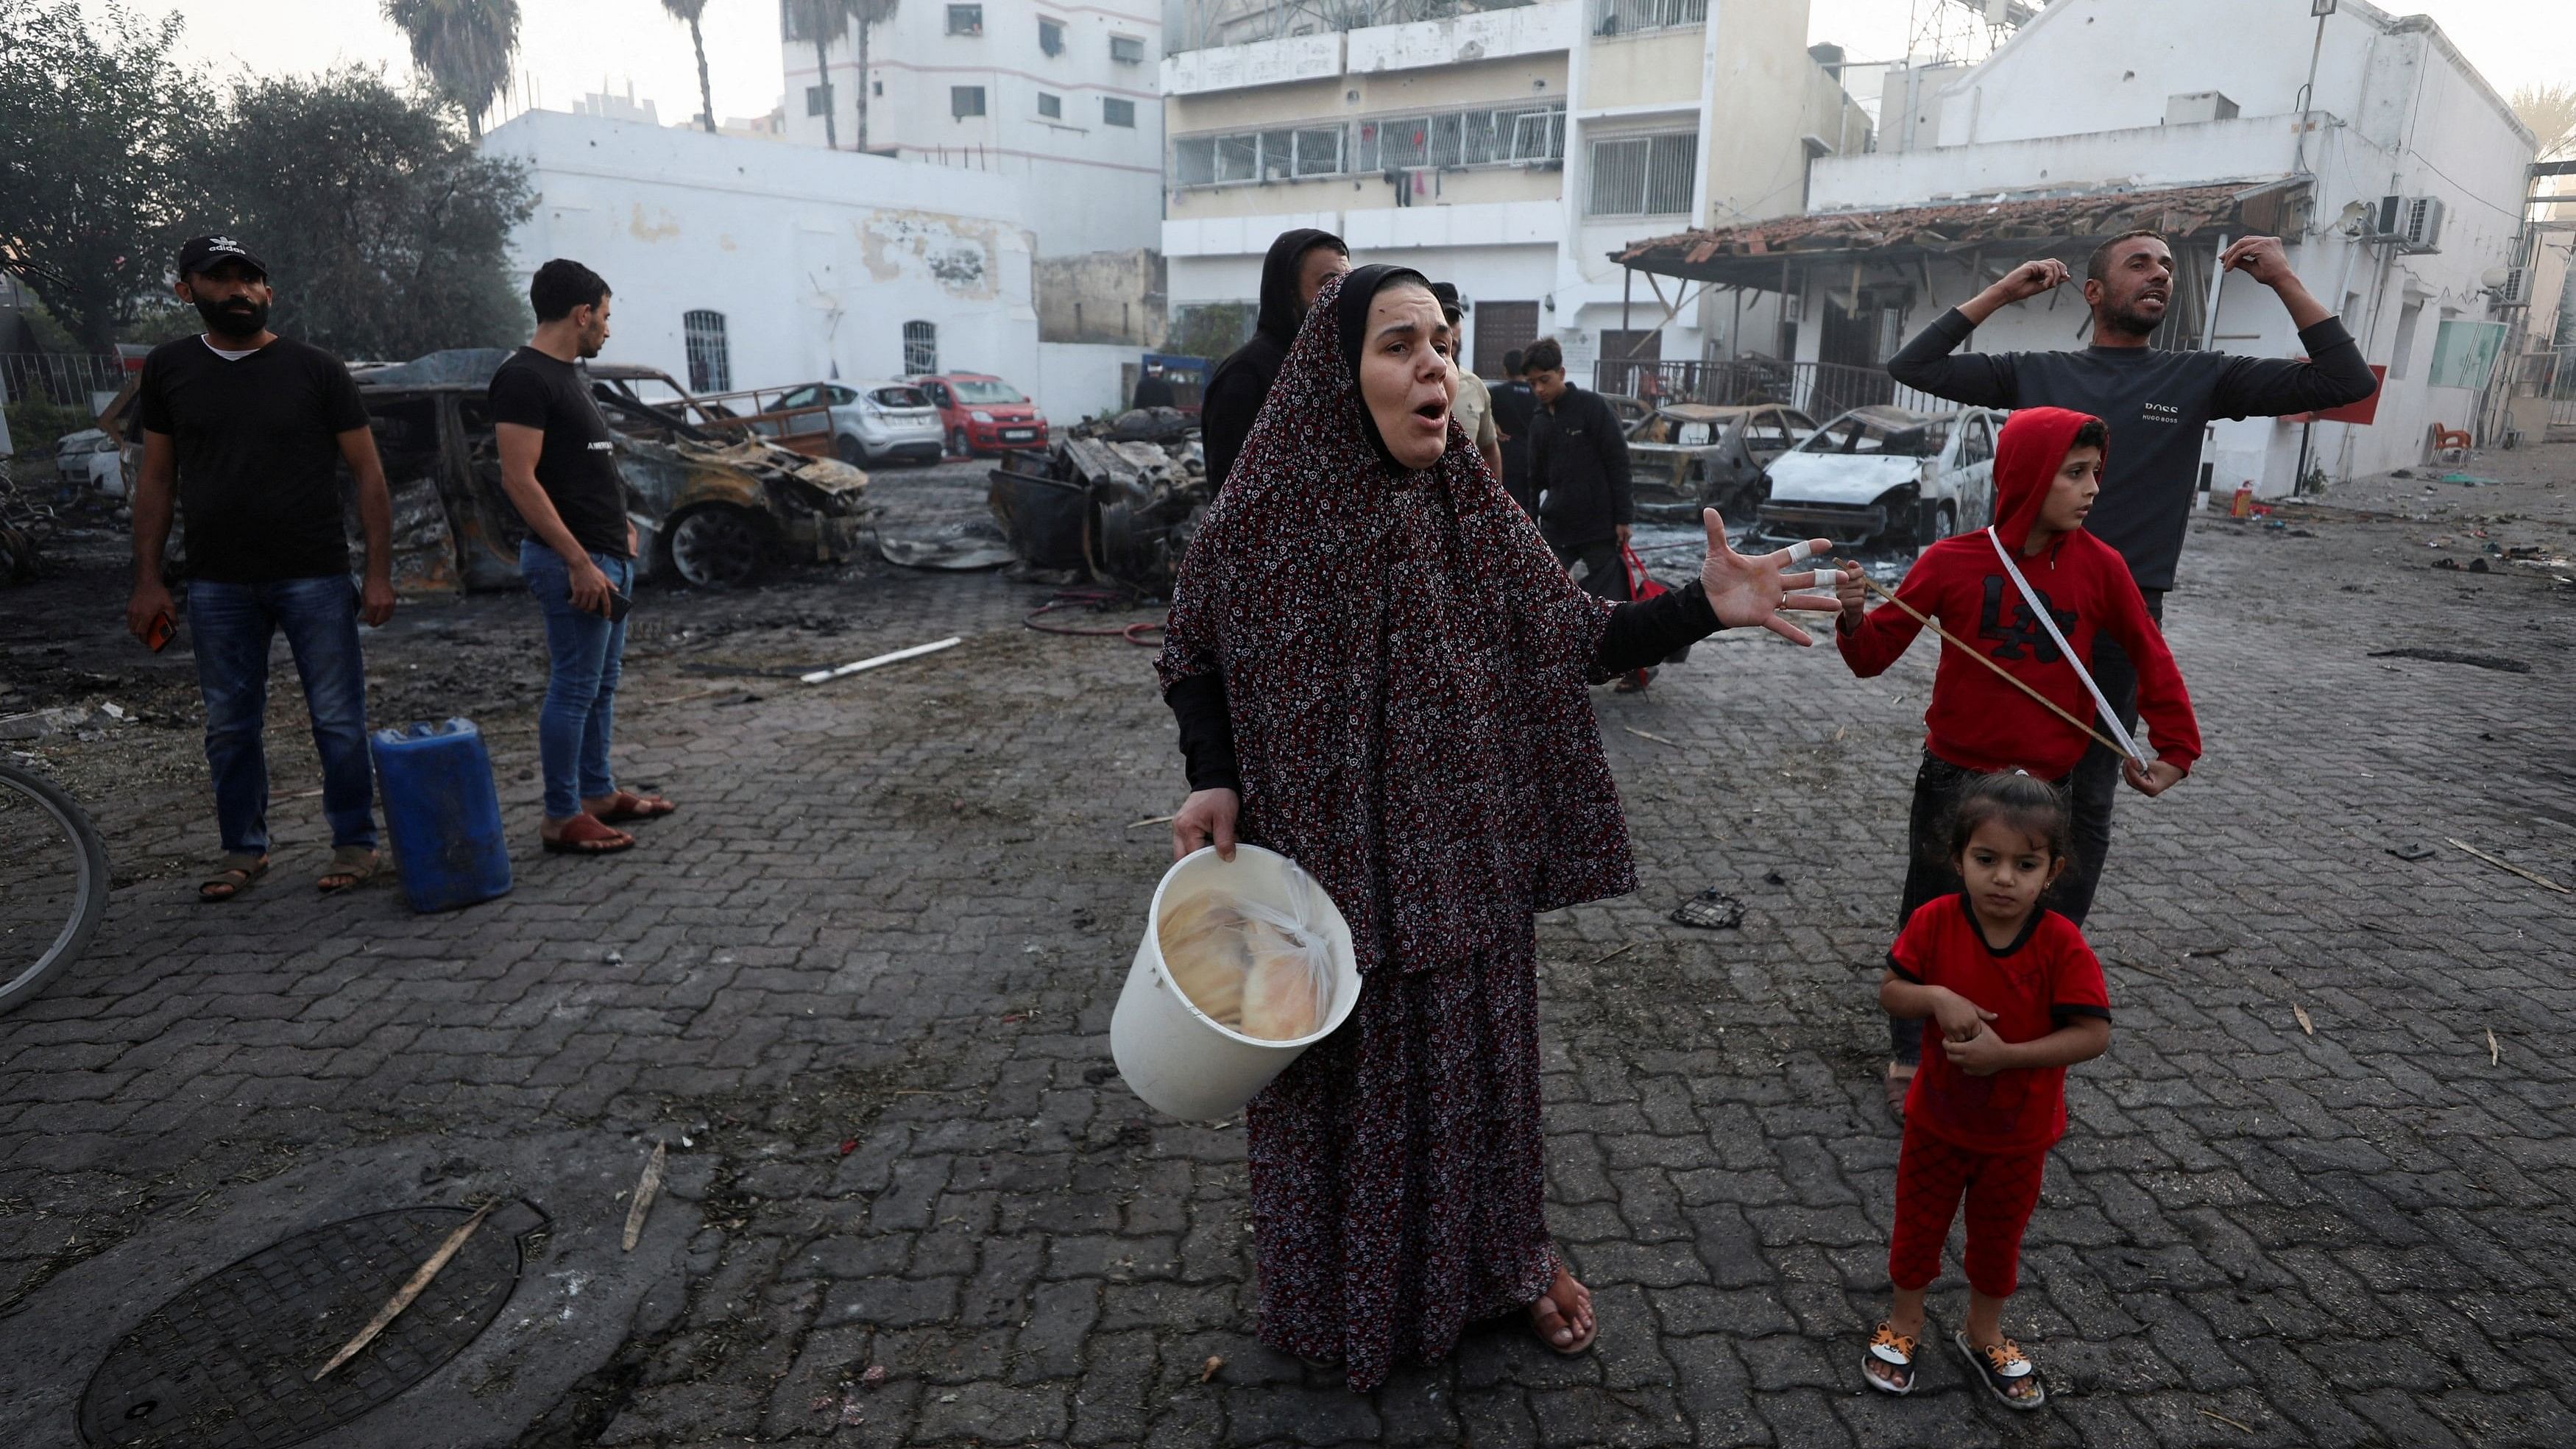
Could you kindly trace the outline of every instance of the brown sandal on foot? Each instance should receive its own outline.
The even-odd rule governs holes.
[[[348,845],[335,847],[330,866],[317,880],[317,888],[324,894],[337,893],[357,886],[372,878],[381,867],[382,857],[374,847]]]
[[[576,814],[554,838],[541,835],[541,846],[546,853],[580,855],[602,855],[621,852],[633,847],[636,843],[633,836],[605,825],[588,814]]]
[[[222,865],[214,875],[200,883],[199,896],[202,903],[217,903],[233,899],[267,871],[269,862],[265,854],[234,853],[224,856]]]
[[[1558,1302],[1555,1296],[1556,1282],[1552,1281],[1540,1298],[1531,1304],[1531,1325],[1534,1335],[1542,1345],[1560,1356],[1578,1356],[1590,1350],[1599,1335],[1600,1322],[1596,1311],[1590,1330],[1569,1344],[1559,1345],[1537,1315],[1542,1306],[1552,1313],[1560,1324],[1571,1330],[1573,1318],[1564,1305]],[[1568,1282],[1573,1282],[1570,1274],[1560,1269],[1557,1276]]]
[[[678,807],[668,799],[621,790],[610,797],[608,803],[602,808],[586,812],[607,825],[633,821],[659,818],[674,813]]]

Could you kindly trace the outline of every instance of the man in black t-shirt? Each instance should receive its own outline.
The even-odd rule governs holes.
[[[1537,403],[1531,387],[1524,377],[1524,353],[1517,349],[1506,351],[1503,361],[1507,380],[1490,384],[1493,416],[1501,440],[1502,478],[1507,492],[1534,518],[1537,513],[1536,490],[1532,482],[1531,440]]]
[[[551,661],[539,735],[545,801],[540,843],[550,853],[597,855],[631,849],[635,838],[613,825],[672,813],[671,801],[618,789],[609,766],[614,698],[620,677],[626,612],[633,586],[636,534],[626,515],[625,487],[615,461],[615,442],[578,362],[597,355],[608,337],[611,295],[604,279],[576,261],[550,260],[536,272],[529,294],[538,325],[531,342],[502,363],[488,386],[505,491],[529,531],[519,550],[522,576],[544,612]]]
[[[330,354],[267,330],[272,294],[264,264],[229,236],[192,238],[180,250],[174,291],[198,310],[209,330],[153,349],[137,388],[143,457],[133,502],[135,579],[128,610],[129,629],[158,649],[178,611],[162,575],[175,493],[183,515],[190,636],[206,712],[206,744],[225,859],[199,887],[203,901],[230,900],[268,868],[267,775],[262,739],[271,641],[283,631],[295,657],[323,770],[323,807],[333,835],[334,858],[317,882],[324,891],[342,890],[371,876],[379,866],[365,725],[364,677],[357,625],[381,626],[392,614],[389,493],[363,405],[345,367]],[[365,543],[363,584],[351,588],[337,472],[344,464],[352,479]]]

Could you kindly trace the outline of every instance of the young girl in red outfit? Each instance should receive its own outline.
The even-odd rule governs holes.
[[[2065,1133],[2064,1069],[2102,1054],[2110,1040],[2110,1014],[2102,968],[2075,925],[2038,903],[2042,891],[2068,865],[2068,808],[2058,788],[2024,773],[1981,775],[1963,785],[1951,828],[1951,856],[1965,886],[1916,910],[1890,952],[1880,1000],[1894,1018],[1933,1020],[1942,1038],[1912,1079],[1897,1173],[1895,1222],[1889,1261],[1894,1303],[1872,1338],[1862,1364],[1870,1386],[1900,1396],[1913,1388],[1915,1348],[1924,1331],[1925,1291],[1939,1273],[1942,1248],[1964,1197],[1970,1308],[1953,1341],[1997,1399],[2017,1411],[2038,1408],[2047,1393],[2038,1369],[2000,1329],[2000,1310],[2016,1288],[2020,1241],[2039,1196],[2046,1152]]]
[[[2102,478],[2107,433],[2099,419],[2055,407],[2015,412],[1997,440],[1994,527],[1941,540],[1921,552],[1896,593],[1898,599],[2081,720],[2097,713],[2076,660],[2089,660],[2097,636],[2115,640],[2137,671],[2140,707],[2157,754],[2152,764],[2124,763],[2131,786],[2152,797],[2183,778],[2200,754],[2201,740],[2183,679],[2121,555],[2084,530]],[[1982,774],[2019,768],[2042,779],[2064,781],[2087,752],[2085,733],[1946,643],[1938,661],[1910,817],[1910,847],[1898,922],[1902,928],[1924,903],[1960,888],[1944,837],[1961,787]],[[1844,606],[1837,628],[1838,650],[1857,677],[1875,677],[1902,656],[1922,627],[1911,612],[1891,605],[1865,611],[1860,566],[1846,563],[1837,592]],[[1893,1057],[1885,1075],[1888,1107],[1900,1117],[1923,1044],[1920,1021],[1891,1018]],[[2078,866],[2050,899],[2079,928],[2093,888]],[[2025,582],[2050,617],[2042,622],[2021,591]]]

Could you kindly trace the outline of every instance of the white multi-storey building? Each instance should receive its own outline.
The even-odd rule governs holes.
[[[815,39],[801,31],[794,6],[785,6],[782,46],[788,140],[997,174],[1017,180],[1030,201],[1029,221],[1047,257],[1149,248],[1158,244],[1163,148],[1162,108],[1155,81],[1164,31],[1155,0],[1062,4],[1044,0],[966,0],[966,4],[914,2],[826,39],[819,67]]]
[[[1816,164],[1808,216],[1658,237],[1643,228],[1623,259],[1668,289],[1694,282],[1750,299],[1790,296],[1800,322],[1785,338],[1844,401],[1865,400],[1859,378],[1928,322],[2025,258],[2056,255],[2078,271],[2099,239],[2136,225],[2164,230],[2179,261],[2174,302],[2154,345],[2286,357],[2300,348],[2286,311],[2266,288],[2214,273],[2214,256],[2232,237],[2278,233],[2307,289],[2339,314],[2386,380],[2370,422],[2220,420],[2204,442],[2204,483],[2222,495],[2241,485],[2283,494],[2304,475],[2353,476],[2420,461],[2431,429],[2475,430],[2488,442],[2512,422],[2503,396],[2527,339],[2546,339],[2564,265],[2539,249],[2524,206],[2535,138],[2428,17],[2395,17],[2361,0],[2311,6],[2240,0],[2054,0],[1981,64],[1914,79],[1912,105],[1883,115],[1889,147]],[[2064,349],[2085,344],[2081,297],[2055,296],[1996,313],[1968,344],[1979,351]]]
[[[1771,333],[1769,321],[1635,292],[1607,254],[1643,232],[1801,211],[1811,160],[1867,148],[1868,121],[1806,49],[1806,0],[1714,5],[1707,0],[1542,0],[1428,20],[1303,33],[1289,10],[1208,27],[1212,39],[1268,36],[1175,53],[1161,67],[1170,141],[1163,241],[1176,345],[1212,350],[1248,325],[1264,250],[1282,229],[1316,225],[1343,236],[1358,262],[1400,262],[1457,285],[1470,301],[1469,340],[1478,370],[1498,374],[1502,352],[1553,334],[1586,379],[1593,358],[1693,358]]]

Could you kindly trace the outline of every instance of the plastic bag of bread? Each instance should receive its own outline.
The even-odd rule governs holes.
[[[1312,921],[1308,880],[1291,864],[1287,876],[1288,910],[1208,889],[1165,908],[1158,932],[1164,962],[1174,982],[1205,1015],[1231,1030],[1263,1040],[1288,1041],[1311,1035],[1328,1019],[1334,999],[1334,976],[1327,937]]]

